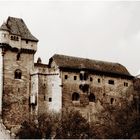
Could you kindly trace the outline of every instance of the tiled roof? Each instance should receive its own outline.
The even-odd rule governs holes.
[[[4,30],[9,31],[9,29],[6,24],[5,22],[0,26],[0,30]]]
[[[96,71],[102,72],[106,73],[105,72],[109,73],[127,76],[131,76],[127,69],[122,65],[118,63],[107,62],[103,61],[88,59],[85,58],[75,57],[63,55],[56,54],[50,58],[49,64],[49,66],[52,61],[56,61],[55,62],[58,66],[60,68],[78,69],[82,69]]]
[[[38,39],[33,36],[29,30],[24,22],[21,18],[9,17],[8,18],[5,24],[0,27],[0,31],[1,30],[5,29],[6,26],[7,28],[10,32],[12,34],[16,35],[21,36],[21,39],[29,40],[34,41],[36,41],[37,43]]]

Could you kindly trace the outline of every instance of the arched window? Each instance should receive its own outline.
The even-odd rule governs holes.
[[[72,101],[78,101],[80,99],[80,95],[78,93],[74,92],[72,95]]]
[[[21,70],[17,69],[15,72],[15,79],[21,79],[22,74]]]
[[[11,40],[15,39],[13,38],[15,37],[11,36]]]
[[[89,96],[89,102],[95,102],[95,95],[91,93]]]

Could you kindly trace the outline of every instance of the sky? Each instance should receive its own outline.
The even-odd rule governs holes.
[[[140,1],[95,1],[89,0],[65,1],[52,1],[39,0],[33,1],[28,0],[24,1],[12,1],[14,0],[6,1],[8,0],[2,1],[0,0],[0,25],[10,16],[15,17],[22,18],[31,32],[35,37],[39,39],[37,52],[35,56],[35,62],[38,57],[41,57],[43,63],[48,63],[49,58],[55,54],[54,53],[67,55],[92,59],[119,63],[125,66],[132,75],[137,75],[140,71]]]

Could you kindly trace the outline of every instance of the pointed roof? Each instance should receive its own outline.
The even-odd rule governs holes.
[[[31,34],[31,33],[24,22],[21,18],[9,17],[8,18],[6,22],[4,26],[3,24],[1,27],[2,30],[3,28],[6,29],[6,27],[7,27],[10,33],[16,35],[21,36],[21,39],[29,40],[33,41],[38,42],[38,39]]]
[[[6,24],[5,22],[0,26],[0,30],[10,31],[9,30],[9,29]]]
[[[56,65],[60,68],[77,69],[81,70],[83,69],[88,70],[101,72],[111,74],[111,73],[114,74],[128,76],[132,77],[130,76],[132,76],[124,66],[118,63],[115,63],[102,61],[89,59],[77,57],[69,56],[57,54],[53,55],[50,59],[49,64],[49,66],[52,61],[55,61]]]

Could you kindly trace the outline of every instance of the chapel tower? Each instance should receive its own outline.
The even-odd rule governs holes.
[[[4,123],[7,127],[11,129],[14,126],[19,126],[23,120],[24,117],[24,120],[29,117],[30,108],[29,104],[30,94],[30,75],[32,72],[34,68],[34,55],[37,49],[37,45],[38,39],[35,38],[31,33],[22,19],[19,18],[9,17],[6,22],[1,25],[0,30],[0,114],[2,115]]]

